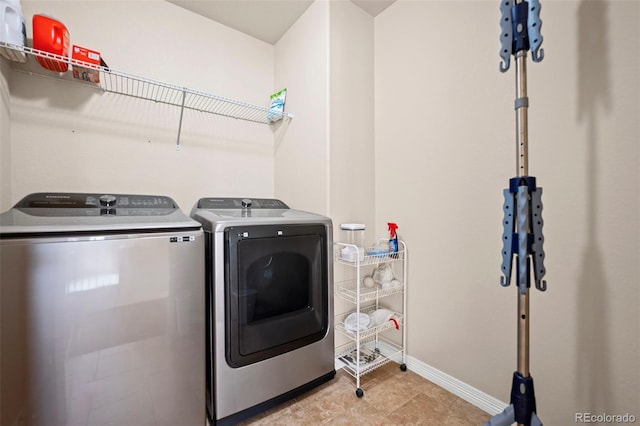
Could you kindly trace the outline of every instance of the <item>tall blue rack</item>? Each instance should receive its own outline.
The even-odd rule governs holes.
[[[502,276],[499,283],[503,286],[510,286],[513,259],[516,258],[516,272],[518,308],[517,345],[517,370],[513,375],[510,404],[504,411],[490,419],[485,426],[504,426],[516,423],[527,426],[543,426],[537,412],[533,380],[529,370],[529,292],[533,273],[536,289],[546,291],[544,259],[542,225],[542,188],[536,186],[536,178],[528,174],[528,108],[526,64],[529,49],[534,62],[540,62],[544,57],[544,50],[540,48],[543,40],[541,33],[540,6],[539,0],[501,0],[501,14],[501,58],[500,71],[504,73],[510,68],[511,56],[515,57],[516,83],[516,97],[514,105],[516,113],[517,175],[509,181],[509,188],[504,190],[503,221]]]

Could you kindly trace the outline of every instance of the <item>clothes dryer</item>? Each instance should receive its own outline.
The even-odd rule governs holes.
[[[332,221],[320,215],[288,208],[282,201],[273,199],[210,198],[201,198],[192,211],[191,217],[202,224],[206,239],[207,341],[207,412],[211,424],[234,424],[332,379],[335,375],[334,352],[332,278]]]

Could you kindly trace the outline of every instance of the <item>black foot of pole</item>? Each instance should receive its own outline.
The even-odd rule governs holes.
[[[532,413],[533,415],[536,411],[536,406],[533,380],[532,376],[524,377],[518,372],[515,372],[513,378],[511,394],[511,404],[514,408],[515,418],[515,422],[527,426],[531,426]]]

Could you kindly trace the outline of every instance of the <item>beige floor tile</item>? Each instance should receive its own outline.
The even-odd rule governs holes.
[[[486,423],[491,417],[489,414],[461,399],[456,399],[449,409],[452,416],[460,418],[465,423],[458,423],[461,424],[471,424],[480,425]]]
[[[415,397],[400,406],[387,416],[393,424],[408,425],[437,425],[442,424],[442,420],[447,414],[448,407],[439,400],[419,392]]]
[[[242,426],[303,426],[307,425],[394,426],[422,425],[427,426],[477,426],[483,424],[490,418],[488,414],[411,371],[402,372],[397,363],[390,363],[360,378],[364,396],[359,398],[355,395],[356,380],[344,371],[339,371],[335,379],[267,412],[243,422]]]

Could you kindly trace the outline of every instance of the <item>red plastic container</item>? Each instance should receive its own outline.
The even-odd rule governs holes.
[[[69,32],[63,23],[49,16],[41,14],[33,15],[32,23],[33,31],[33,48],[38,50],[66,57],[68,57],[69,43]],[[41,66],[49,70],[59,72],[66,72],[68,69],[68,63],[53,59],[36,56],[37,60]]]

